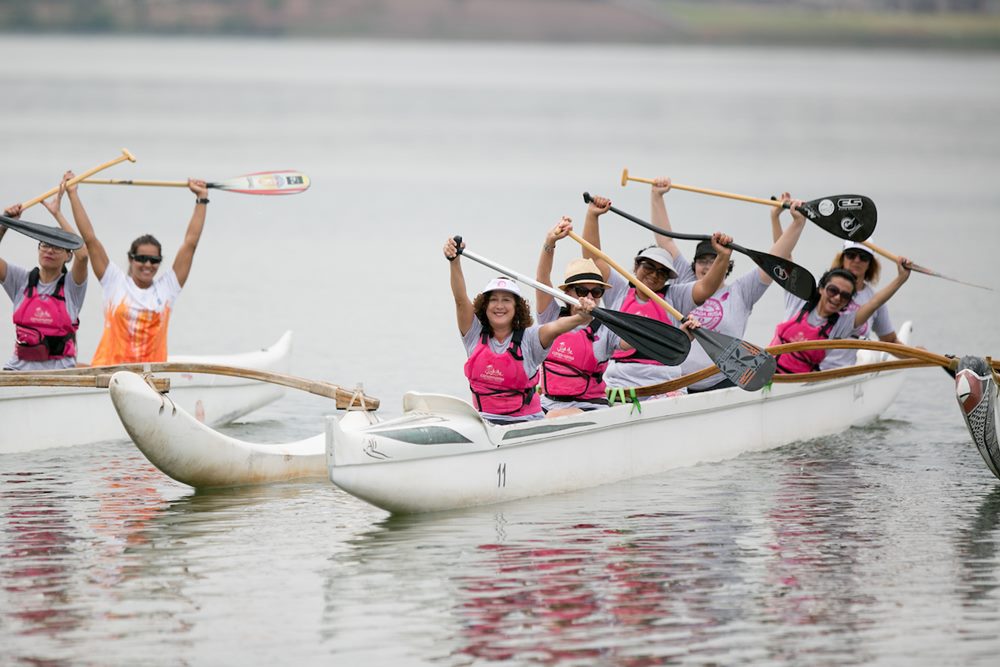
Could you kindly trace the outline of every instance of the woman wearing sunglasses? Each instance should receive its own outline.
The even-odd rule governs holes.
[[[777,325],[771,345],[810,340],[839,339],[850,338],[855,330],[862,324],[898,290],[910,276],[909,260],[902,258],[897,261],[898,273],[895,279],[855,311],[847,310],[856,292],[856,276],[842,267],[829,270],[820,277],[818,295],[808,302],[789,294],[785,294],[787,320]],[[809,350],[777,355],[777,373],[804,373],[838,367],[836,358],[831,361],[825,350]]]
[[[476,407],[484,419],[497,425],[544,418],[537,390],[538,371],[555,339],[561,334],[588,323],[591,318],[586,313],[595,306],[589,298],[580,299],[582,308],[574,308],[574,314],[545,324],[534,325],[529,306],[515,281],[503,276],[490,280],[473,301],[468,297],[464,275],[455,241],[449,238],[443,248],[445,257],[450,263],[450,282],[455,302],[457,322],[468,357],[464,369]]]
[[[542,392],[541,405],[548,418],[592,410],[608,406],[603,374],[613,353],[620,348],[620,338],[595,319],[587,324],[582,324],[556,337],[542,365],[541,384]],[[576,299],[590,299],[598,305],[609,285],[603,278],[594,260],[579,258],[570,262],[566,269],[564,280],[559,289]],[[571,219],[565,217],[547,234],[538,263],[536,281],[552,287],[551,274],[556,243],[567,235],[572,228]],[[548,323],[570,314],[570,309],[556,301],[550,294],[536,289],[536,310],[540,324]]]
[[[167,331],[172,308],[189,275],[195,251],[204,227],[208,201],[206,184],[204,180],[188,179],[188,187],[195,196],[195,206],[182,243],[171,267],[158,275],[163,256],[160,242],[150,234],[143,235],[133,241],[127,254],[128,263],[126,272],[110,260],[104,247],[98,237],[77,193],[71,192],[70,197],[74,218],[90,254],[94,272],[102,286],[105,318],[103,334],[91,363],[97,365],[165,361],[167,357]]]
[[[38,243],[38,265],[30,270],[8,263],[0,257],[0,279],[4,290],[13,302],[16,337],[14,355],[4,363],[3,370],[31,371],[70,368],[76,366],[76,335],[79,325],[79,313],[86,295],[88,254],[85,247],[73,251],[42,242]],[[42,203],[52,214],[62,229],[72,233],[77,233],[61,213],[61,203],[64,192],[74,193],[77,185],[64,186],[73,173],[68,172],[64,177],[58,194]],[[5,216],[19,219],[22,205],[17,204],[5,209]],[[7,229],[0,224],[0,239]],[[74,259],[71,271],[67,269],[67,264]]]
[[[640,250],[634,259],[634,275],[642,283],[674,306],[677,310],[686,315],[703,303],[721,287],[727,271],[732,251],[728,246],[732,238],[717,231],[713,236],[712,245],[718,258],[702,278],[684,283],[667,283],[672,278],[677,278],[678,272],[673,267],[679,261],[686,261],[679,254],[666,249],[663,244],[650,246]],[[608,388],[627,388],[653,385],[677,378],[681,373],[681,366],[665,366],[654,360],[645,358],[634,349],[616,351],[603,376]],[[606,307],[629,313],[635,313],[676,325],[667,312],[654,301],[648,299],[600,258],[593,258],[600,269],[602,278],[611,285],[604,297]],[[612,201],[603,197],[594,197],[588,206],[583,237],[592,244],[600,249],[599,217],[609,210]],[[697,318],[692,317],[687,327],[697,326]],[[685,388],[677,393],[687,393]]]

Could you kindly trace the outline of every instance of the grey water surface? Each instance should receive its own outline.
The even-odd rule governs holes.
[[[295,330],[294,374],[364,387],[393,415],[408,389],[465,396],[461,351],[440,247],[458,232],[477,253],[531,275],[545,233],[564,213],[583,223],[582,191],[611,196],[617,207],[648,217],[648,189],[618,182],[623,166],[638,176],[670,175],[682,183],[764,197],[787,190],[806,199],[854,191],[874,198],[880,210],[876,243],[952,276],[1000,288],[995,259],[1000,242],[1000,58],[994,55],[880,51],[418,43],[22,37],[7,34],[0,67],[2,144],[0,203],[20,202],[56,184],[64,169],[84,170],[128,147],[140,161],[108,170],[106,177],[219,180],[254,171],[295,168],[312,176],[313,188],[300,196],[271,198],[212,192],[207,227],[171,324],[171,350],[182,353],[240,352],[272,343],[287,329]],[[440,515],[393,517],[318,481],[198,493],[161,475],[128,441],[0,455],[0,665],[472,664],[993,665],[1000,650],[1000,489],[969,439],[944,372],[911,370],[902,394],[880,421],[839,435],[595,489]],[[915,274],[890,304],[894,323],[915,322],[915,343],[941,353],[1000,355],[998,295]],[[192,210],[189,191],[91,186],[80,193],[113,260],[122,261],[131,238],[152,231],[171,260]],[[666,197],[676,231],[728,231],[744,246],[766,250],[771,240],[766,207],[675,191]],[[317,433],[330,406],[322,399],[293,392],[225,431],[258,442],[295,440]],[[651,240],[647,231],[610,216],[602,223],[604,248],[623,260]],[[804,235],[794,259],[819,275],[840,243],[813,226]],[[99,285],[92,277],[79,338],[84,359],[95,350],[102,320]],[[774,287],[756,309],[745,338],[766,345],[783,306]],[[20,265],[34,261],[34,243],[8,232],[0,256]],[[578,250],[565,240],[557,251],[556,276]],[[470,290],[488,281],[491,272],[468,265]],[[14,343],[10,325],[0,328],[0,350]],[[50,222],[41,206],[24,218]]]

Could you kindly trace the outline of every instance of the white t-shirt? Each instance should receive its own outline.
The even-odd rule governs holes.
[[[526,375],[529,379],[537,373],[548,352],[548,348],[542,346],[539,336],[539,325],[534,325],[525,329],[521,343],[522,364]],[[467,355],[471,356],[480,341],[483,329],[478,317],[473,317],[472,325],[462,338]],[[508,421],[523,421],[540,418],[544,416],[540,411],[537,415],[517,417],[480,412],[483,417],[495,422]],[[503,354],[509,347],[514,333],[500,341],[492,337],[488,337],[488,344],[492,352],[496,354]]]
[[[604,375],[606,385],[610,388],[627,388],[654,385],[674,379],[681,375],[681,367],[629,362],[621,363],[612,359]],[[696,307],[692,295],[694,281],[682,284],[670,283],[664,299],[685,316]],[[627,280],[616,273],[612,271],[607,282],[613,286],[605,294],[604,300],[609,309],[620,310],[630,286]],[[641,298],[641,294],[636,295]]]
[[[602,324],[596,331],[593,343],[593,352],[597,361],[601,363],[610,359],[614,351],[618,349],[621,338]],[[583,401],[559,401],[551,399],[543,394],[541,398],[541,404],[545,410],[578,407],[584,409],[593,409],[596,404]],[[543,312],[537,314],[540,326],[559,319],[561,309],[561,305],[553,299]],[[578,326],[571,331],[575,332],[586,327]]]
[[[12,300],[15,313],[25,299],[24,293],[27,288],[30,270],[8,263],[6,277],[3,283],[3,289]],[[5,369],[20,371],[49,370],[76,367],[76,357],[66,357],[44,361],[25,361],[18,359],[15,353],[4,365]],[[74,282],[71,272],[67,273],[64,285],[64,294],[67,311],[72,321],[78,319],[87,290],[87,278],[79,285]],[[58,279],[48,283],[38,282],[37,289],[39,295],[54,294]]]
[[[698,319],[704,328],[738,338],[742,338],[745,332],[748,320],[754,305],[766,292],[771,282],[764,283],[759,269],[755,268],[739,277],[729,285],[724,285],[712,296],[699,306],[692,310],[690,314]],[[690,354],[681,366],[682,374],[688,374],[702,369],[714,363],[696,339],[692,344]],[[719,372],[690,386],[693,390],[711,387],[726,378]]]
[[[895,329],[890,319],[887,304],[882,304],[872,316],[853,331],[852,336],[860,339],[868,337],[871,330],[877,335],[882,336],[892,333]],[[828,350],[825,361],[833,367],[841,367],[856,364],[857,350],[851,349],[843,350]],[[844,313],[853,315],[860,307],[871,300],[875,296],[875,291],[870,284],[866,283],[864,287],[856,293]]]
[[[854,329],[854,314],[842,312],[830,332],[829,339],[843,339],[850,338]],[[785,291],[785,316],[783,323],[797,316],[807,302]],[[820,365],[820,371],[839,367],[843,364],[838,364],[836,357],[832,361],[828,350]],[[826,322],[826,318],[818,315],[815,308],[807,314],[807,322],[812,326],[818,326]]]
[[[170,315],[175,301],[181,292],[181,286],[173,269],[169,268],[159,273],[148,288],[141,288],[114,263],[109,263],[101,280],[103,294],[104,328],[102,337],[92,361],[93,365],[156,361],[167,359],[167,335]]]

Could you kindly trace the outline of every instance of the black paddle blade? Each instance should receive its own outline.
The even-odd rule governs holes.
[[[869,238],[875,230],[877,219],[877,212],[874,202],[864,195],[845,194],[847,195],[836,195],[810,201],[803,204],[798,208],[807,218],[828,232],[840,238],[860,242]]]
[[[752,259],[764,273],[772,278],[774,282],[790,293],[801,299],[808,301],[815,295],[817,289],[815,278],[809,271],[789,260],[771,254],[744,248],[738,249]],[[736,245],[732,244],[733,249],[737,249]]]
[[[691,331],[705,351],[722,373],[735,384],[746,391],[755,391],[760,389],[770,381],[776,369],[776,360],[772,355],[745,341],[703,328],[698,328]]]
[[[75,250],[83,246],[83,241],[81,237],[58,228],[11,218],[0,214],[0,224],[42,242],[58,247],[70,250]]]
[[[598,308],[594,308],[591,315],[601,322],[644,356],[656,360],[665,365],[676,366],[686,359],[691,347],[691,342],[687,335],[678,328],[660,321],[634,314]]]

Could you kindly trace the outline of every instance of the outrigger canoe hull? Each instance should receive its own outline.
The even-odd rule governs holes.
[[[994,373],[987,361],[981,358],[966,356],[961,359],[955,378],[957,399],[971,437],[982,457],[994,476],[1000,479],[1000,447],[997,430],[1000,419],[1000,399]]]
[[[775,385],[753,393],[736,388],[644,402],[641,411],[625,406],[508,426],[487,425],[469,403],[449,396],[411,393],[404,395],[404,416],[372,425],[345,424],[332,417],[328,418],[326,440],[328,470],[331,481],[345,491],[389,512],[401,514],[438,511],[497,503],[591,487],[705,462],[722,461],[746,452],[764,450],[807,439],[831,435],[872,422],[887,409],[899,393],[904,379],[901,371],[888,371],[817,383]],[[900,339],[908,338],[909,326],[902,327]]]
[[[91,388],[17,387],[0,387],[0,453],[31,451],[52,447],[87,444],[101,441],[126,439],[128,435],[108,398],[108,390]],[[169,395],[174,403],[207,424],[224,424],[276,400],[284,393],[280,386],[247,379],[189,373],[163,373],[172,382]],[[290,366],[292,334],[287,331],[276,343],[264,349],[242,354],[202,356],[171,356],[167,361],[187,364],[198,363],[235,366],[287,374]]]

